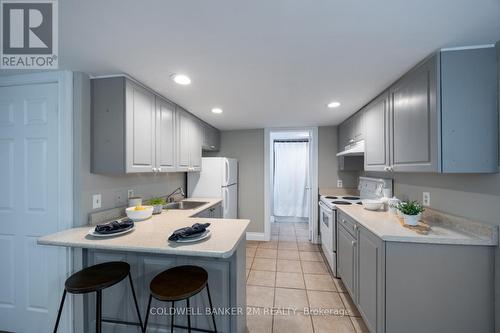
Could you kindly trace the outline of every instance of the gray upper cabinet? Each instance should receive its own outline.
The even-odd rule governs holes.
[[[176,167],[175,162],[175,149],[176,145],[175,128],[175,105],[163,99],[156,97],[156,164],[158,172],[174,171]]]
[[[122,76],[107,78],[99,78],[91,80],[92,164],[92,173],[117,174],[159,172],[200,171],[203,134],[202,122],[191,114],[143,86],[128,78]]]
[[[129,81],[126,81],[126,90],[125,94],[126,98],[125,108],[126,112],[125,121],[125,139],[126,155],[125,159],[126,169],[126,173],[151,172],[155,166],[155,96],[151,93],[143,88]]]
[[[362,110],[361,110],[354,114],[352,121],[351,135],[352,139],[355,142],[359,141],[363,139],[364,139],[364,131],[365,113],[363,108]]]
[[[339,125],[338,134],[338,150],[340,151],[344,150],[346,146],[354,143],[363,139],[364,137],[364,121],[365,123],[364,114],[364,110],[361,110],[349,118]]]
[[[178,142],[177,157],[177,169],[180,170],[187,171],[190,166],[190,118],[188,113],[184,110],[178,107],[177,108],[176,112],[177,126],[177,138]]]
[[[338,151],[343,151],[348,144],[349,144],[351,140],[352,127],[352,118],[350,118],[345,121],[339,125],[338,130]]]
[[[190,130],[191,130],[190,156],[190,161],[191,171],[201,171],[202,155],[203,130],[202,123],[197,118],[192,117]]]
[[[202,146],[203,150],[210,151],[218,151],[220,148],[220,134],[219,130],[209,125],[209,124],[204,123],[202,124],[203,130],[203,142]]]
[[[122,77],[91,80],[92,134],[92,173],[117,174],[148,172],[153,172],[156,167],[156,147],[155,128],[156,124],[155,109],[155,96],[144,88]]]
[[[365,108],[365,170],[378,171],[413,172],[472,173],[498,173],[499,142],[498,138],[499,122],[497,103],[498,87],[496,51],[494,47],[442,50],[428,57],[408,72],[389,88],[389,98],[388,103],[384,93]]]
[[[388,92],[385,92],[374,100],[365,108],[364,123],[365,150],[364,161],[364,169],[368,171],[385,171],[390,162],[389,161],[389,103]]]
[[[392,118],[390,127],[391,139],[391,163],[392,171],[411,171],[420,172],[439,171],[440,156],[438,150],[438,119],[437,78],[438,55],[434,55],[406,74],[395,84],[390,89],[391,113]]]
[[[178,134],[177,135],[178,144],[177,147],[177,170],[182,171],[201,171],[202,137],[202,129],[199,120],[186,111],[179,107],[177,107],[176,113]]]

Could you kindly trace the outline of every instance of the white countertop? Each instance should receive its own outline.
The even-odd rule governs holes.
[[[430,231],[427,235],[419,234],[414,231],[404,227],[400,223],[396,215],[388,212],[380,211],[370,211],[365,209],[359,205],[353,205],[349,206],[337,206],[337,209],[345,213],[384,241],[423,243],[442,244],[471,245],[475,245],[494,246],[498,245],[498,232],[496,227],[473,222],[473,224],[478,225],[476,229],[482,233],[475,233],[470,227],[470,232],[466,232],[457,228],[453,228],[451,223],[432,223],[423,218],[431,227]]]
[[[221,258],[228,258],[234,253],[240,241],[246,238],[246,230],[250,221],[243,219],[229,219],[193,218],[192,216],[220,202],[220,199],[206,198],[190,198],[185,200],[208,202],[207,204],[191,210],[165,210],[159,215],[154,215],[148,220],[135,222],[135,229],[129,233],[113,237],[93,237],[86,234],[94,227],[88,226],[70,229],[38,238],[38,244],[81,248],[137,252]],[[169,243],[168,238],[174,230],[191,225],[197,222],[204,223],[209,222],[210,237],[204,240],[193,243]]]

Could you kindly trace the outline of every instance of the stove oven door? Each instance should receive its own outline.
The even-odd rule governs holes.
[[[334,275],[336,276],[336,257],[335,253],[336,249],[336,238],[335,215],[335,211],[326,206],[323,202],[320,201],[320,216],[319,214],[320,222],[321,244],[322,250]]]

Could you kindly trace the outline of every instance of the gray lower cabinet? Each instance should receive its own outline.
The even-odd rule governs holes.
[[[365,107],[364,126],[365,149],[364,160],[364,169],[367,171],[386,171],[390,163],[389,158],[389,105],[389,96],[387,91],[386,91]]]
[[[354,300],[356,297],[356,283],[355,279],[356,251],[356,240],[342,225],[338,225],[337,242],[337,249],[338,253],[337,258],[337,267],[338,273],[342,279],[345,286],[353,298]]]
[[[385,261],[384,245],[383,241],[364,228],[358,225],[357,242],[357,277],[357,298],[356,303],[360,312],[365,320],[365,322],[370,331],[375,332],[384,332],[384,285]]]
[[[178,131],[177,136],[178,147],[177,152],[177,170],[190,172],[193,171],[201,171],[201,160],[202,150],[201,146],[202,136],[202,129],[199,120],[180,107],[177,107],[176,114]]]
[[[143,321],[147,307],[149,295],[149,284],[156,275],[165,270],[174,267],[184,265],[195,265],[204,268],[208,273],[211,296],[214,307],[222,309],[234,306],[235,292],[235,286],[231,285],[231,280],[236,274],[232,259],[225,260],[168,255],[145,254],[129,252],[114,252],[95,250],[89,250],[87,256],[87,266],[112,261],[125,261],[131,265],[131,273]],[[138,322],[131,291],[128,281],[124,281],[107,289],[104,293],[103,297],[102,314],[103,318],[125,321]],[[190,298],[190,306],[200,311],[200,315],[192,315],[192,327],[208,330],[213,329],[211,317],[205,314],[205,308],[209,306],[206,290]],[[170,303],[157,301],[153,299],[152,306],[159,311],[150,315],[148,321],[148,331],[170,332],[170,322],[168,314]],[[217,331],[222,332],[235,332],[230,316],[216,315]],[[103,326],[103,332],[138,332],[137,327],[105,322]],[[92,322],[95,317],[95,303],[93,296],[86,299],[86,312],[89,317],[85,322]],[[175,321],[177,325],[187,325],[187,315],[175,315]],[[185,300],[175,303],[176,313],[183,313],[182,309],[186,306]],[[163,315],[159,310],[165,311]],[[92,331],[91,327],[88,331]]]
[[[483,332],[494,332],[494,326],[494,247],[483,246],[415,243],[384,241],[341,211],[338,211],[337,256],[337,267],[339,275],[363,318],[370,332],[400,333]]]
[[[204,218],[223,218],[222,207],[221,203],[220,203],[206,209],[195,215],[195,217]]]

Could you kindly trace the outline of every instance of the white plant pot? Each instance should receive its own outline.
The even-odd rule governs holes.
[[[417,214],[419,215],[409,215],[403,214],[403,219],[404,217],[405,224],[413,226],[417,225],[421,217],[421,213]]]
[[[159,205],[154,205],[153,208],[153,214],[161,214],[163,210],[163,204]]]

